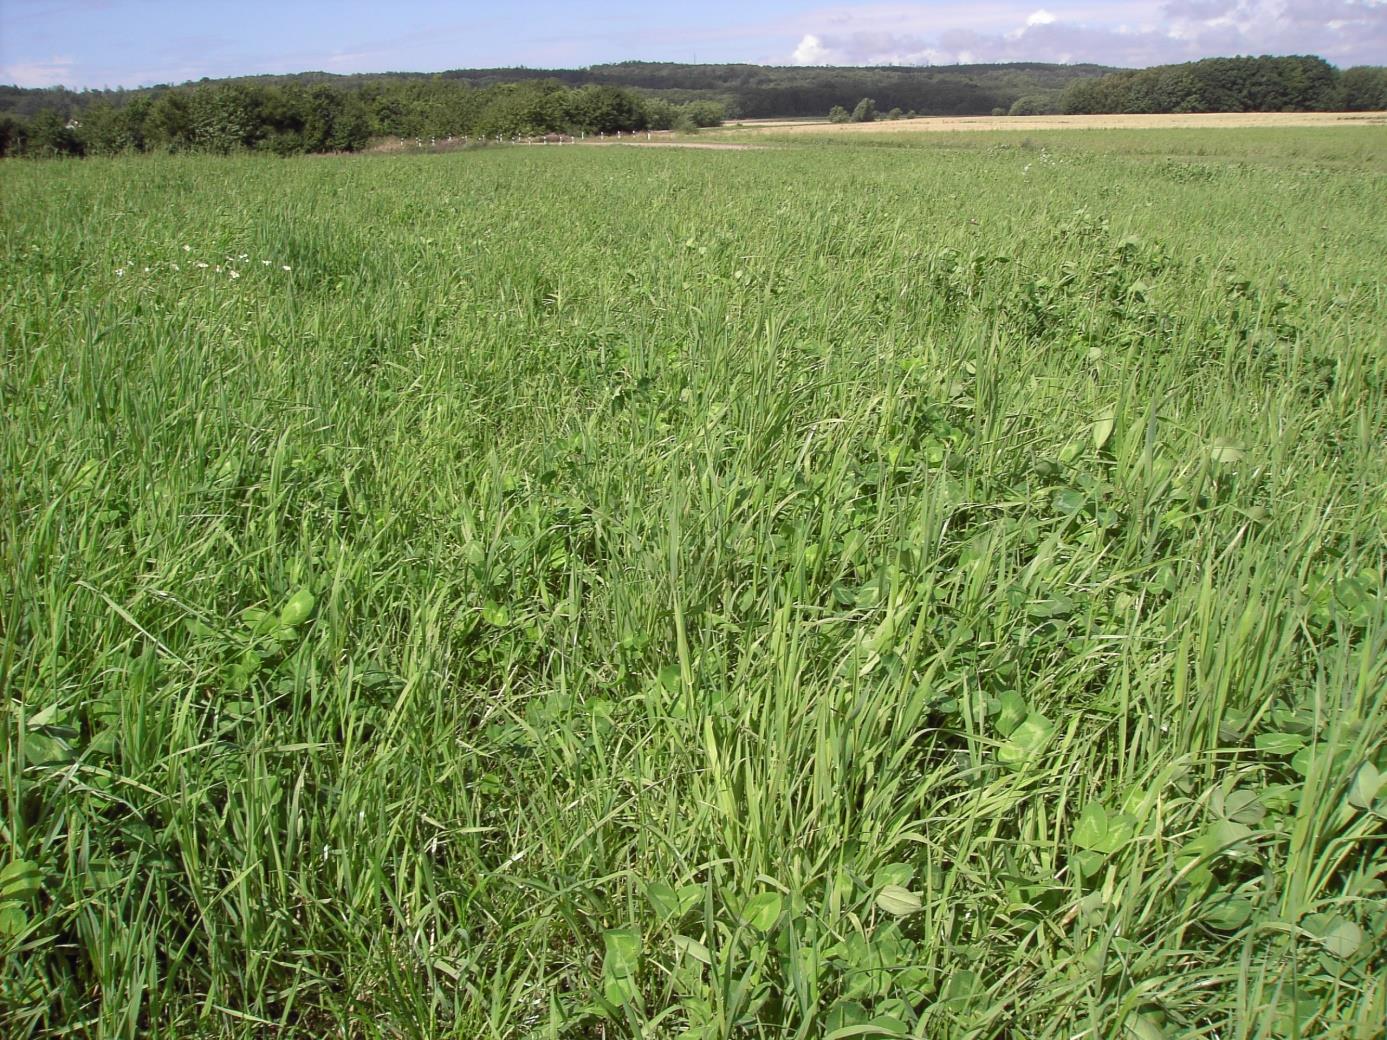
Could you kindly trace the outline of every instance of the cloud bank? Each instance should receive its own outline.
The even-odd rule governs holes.
[[[41,87],[62,82],[69,76],[75,65],[75,61],[70,57],[54,57],[43,60],[0,65],[0,83],[8,83],[23,87]]]
[[[983,1],[939,8],[902,4],[830,9],[811,15],[790,60],[799,65],[911,65],[1024,61],[1101,64],[1137,67],[1243,54],[1317,54],[1340,66],[1387,63],[1387,0],[1167,0],[1163,2],[1061,3],[1031,7]]]

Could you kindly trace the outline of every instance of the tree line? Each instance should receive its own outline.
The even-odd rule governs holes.
[[[1125,72],[1101,66],[1030,63],[920,67],[835,68],[628,62],[573,70],[463,69],[437,74],[407,73],[336,75],[318,72],[242,78],[131,90],[30,89],[0,86],[0,155],[52,156],[152,151],[263,151],[278,154],[356,150],[376,137],[435,138],[705,127],[726,118],[821,116],[854,117],[860,99],[873,99],[873,114],[942,115],[1387,109],[1387,68],[1358,67],[1340,71],[1316,56],[1218,58]]]
[[[570,88],[552,77],[480,86],[444,77],[378,78],[350,86],[330,81],[302,82],[210,81],[188,86],[127,92],[60,92],[64,102],[36,109],[32,115],[0,114],[0,155],[33,157],[108,155],[147,151],[224,153],[247,150],[283,155],[360,150],[373,138],[392,137],[426,139],[530,136],[552,133],[606,133],[652,129],[691,129],[719,124],[724,114],[715,102],[700,100],[677,103],[621,87],[593,84]]]
[[[1387,68],[1356,67],[1341,71],[1317,56],[1264,56],[1206,59],[1195,62],[1119,72],[1071,83],[1051,103],[1051,110],[1067,114],[1328,111],[1387,110]],[[1045,98],[1019,99],[1017,103],[1027,109],[1012,114],[1036,114],[1045,108]]]
[[[815,116],[864,96],[880,99],[883,111],[898,108],[924,115],[983,114],[1033,92],[1057,92],[1073,80],[1113,71],[1105,66],[1031,63],[921,67],[839,68],[627,62],[567,70],[513,68],[452,70],[439,74],[405,73],[335,75],[321,72],[249,77],[129,90],[30,89],[0,85],[0,148],[7,154],[105,154],[122,151],[255,149],[284,153],[356,149],[373,136],[422,137],[656,129],[714,124],[718,118]]]

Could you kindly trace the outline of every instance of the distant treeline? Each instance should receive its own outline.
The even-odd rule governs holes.
[[[1072,81],[1113,71],[1105,66],[1028,63],[934,67],[821,68],[629,62],[575,70],[461,69],[438,74],[397,73],[338,75],[317,72],[241,78],[129,90],[30,89],[0,85],[0,150],[9,155],[102,154],[127,151],[256,149],[285,154],[358,148],[374,136],[416,137],[606,131],[710,125],[722,118],[821,116],[831,107],[871,95],[885,110],[899,108],[923,115],[986,114],[1029,94],[1056,96]]]
[[[923,115],[977,115],[1008,107],[1019,97],[1029,94],[1061,91],[1068,83],[1114,71],[1111,67],[1085,64],[1065,65],[1033,62],[939,66],[818,67],[733,64],[690,65],[660,62],[628,62],[553,72],[519,68],[451,71],[442,75],[476,84],[538,76],[556,76],[571,84],[596,83],[633,87],[647,93],[676,100],[711,98],[722,102],[729,118],[820,117],[833,105],[851,106],[863,97],[872,97],[883,110],[897,108]]]
[[[0,154],[11,156],[109,155],[151,151],[262,151],[281,155],[358,150],[377,137],[423,138],[521,136],[556,132],[593,133],[653,129],[690,129],[718,124],[724,113],[714,101],[692,101],[680,104],[620,87],[592,84],[574,88],[550,78],[481,86],[443,77],[379,79],[362,83],[225,81],[130,92],[55,92],[61,103],[39,108],[30,116],[0,114]]]
[[[0,86],[0,155],[106,154],[155,150],[261,150],[280,154],[356,150],[374,137],[431,138],[677,128],[713,125],[722,119],[821,116],[837,106],[850,107],[869,97],[879,110],[938,115],[1387,109],[1387,70],[1372,66],[1337,70],[1317,56],[1223,58],[1126,72],[1102,66],[1031,63],[921,67],[794,67],[628,62],[575,70],[461,69],[438,74],[390,73],[341,76],[318,72],[230,79],[132,90],[71,91]]]
[[[1196,62],[1121,72],[1071,83],[1058,98],[1055,109],[1066,114],[1327,111],[1387,110],[1387,68],[1358,66],[1341,72],[1317,56],[1209,58]]]

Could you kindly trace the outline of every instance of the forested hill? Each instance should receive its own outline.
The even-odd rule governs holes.
[[[28,117],[49,109],[69,119],[102,100],[118,105],[130,98],[213,83],[273,86],[328,85],[377,95],[389,85],[439,79],[481,88],[532,80],[554,80],[572,88],[589,85],[629,88],[676,103],[705,100],[718,103],[729,118],[823,116],[835,105],[851,106],[863,97],[872,97],[883,110],[899,107],[923,115],[974,115],[1009,109],[1016,100],[1026,95],[1056,95],[1075,80],[1117,71],[1104,66],[1031,63],[921,67],[782,67],[741,64],[701,65],[634,61],[575,69],[490,68],[452,70],[437,74],[403,73],[343,75],[315,72],[278,76],[243,77],[176,86],[164,85],[137,90],[73,91],[61,88],[31,89],[0,86],[0,113]]]
[[[1031,63],[940,66],[788,67],[737,64],[701,65],[655,62],[622,62],[580,70],[553,72],[515,68],[446,71],[443,76],[480,85],[535,76],[555,76],[572,85],[591,83],[634,88],[682,102],[697,99],[719,101],[730,118],[821,117],[835,105],[851,105],[864,96],[873,98],[880,109],[902,108],[923,115],[978,115],[1009,108],[1017,99],[1027,95],[1060,91],[1076,80],[1118,71],[1104,66]]]

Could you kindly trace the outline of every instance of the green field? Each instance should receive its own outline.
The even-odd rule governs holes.
[[[1214,137],[1069,134],[795,144],[754,151],[521,147],[395,158],[151,158],[0,164],[0,579],[0,818],[0,1035],[127,1037],[1247,1038],[1376,1038],[1387,1012],[1387,281],[1384,131],[1338,128]]]

